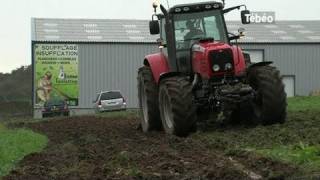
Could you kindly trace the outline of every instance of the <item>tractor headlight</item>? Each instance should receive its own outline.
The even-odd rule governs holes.
[[[214,67],[212,68],[214,72],[216,72],[220,70],[220,66],[216,64],[212,66]]]
[[[225,70],[231,70],[232,68],[232,64],[230,63],[226,63],[225,66]]]

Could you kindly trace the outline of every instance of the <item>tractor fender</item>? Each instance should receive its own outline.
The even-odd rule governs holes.
[[[269,65],[273,63],[272,61],[264,61],[262,62],[254,63],[250,65],[249,66],[248,68],[250,69],[251,68],[259,66],[265,66]]]
[[[161,74],[159,80],[160,83],[161,81],[161,80],[169,77],[178,76],[182,74],[181,72],[168,72]]]
[[[151,70],[155,81],[158,84],[160,81],[160,76],[165,74],[169,72],[169,67],[165,56],[161,53],[157,53],[155,54],[149,55],[145,57],[144,61],[144,65],[150,67]]]

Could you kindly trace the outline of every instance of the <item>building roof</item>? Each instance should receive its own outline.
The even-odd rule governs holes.
[[[32,41],[57,42],[123,42],[138,43],[142,42],[147,43],[154,43],[158,37],[157,35],[149,35],[148,20],[136,20],[102,19],[59,19],[37,18],[32,18]],[[274,24],[255,24],[243,25],[239,22],[235,21],[228,21],[227,24],[229,32],[237,33],[237,28],[242,27],[246,29],[245,34],[246,36],[239,41],[243,43],[320,43],[320,20],[315,20],[311,21],[278,21]]]

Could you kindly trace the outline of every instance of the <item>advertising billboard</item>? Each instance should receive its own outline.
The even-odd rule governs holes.
[[[78,45],[74,44],[35,44],[34,47],[34,69],[35,75],[34,79],[35,91],[35,105],[43,105],[45,102],[57,100],[66,100],[69,106],[78,106],[79,99],[78,70]]]

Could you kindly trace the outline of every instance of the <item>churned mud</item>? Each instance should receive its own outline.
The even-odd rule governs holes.
[[[24,158],[10,174],[5,179],[91,179],[196,179],[264,179],[263,172],[274,167],[288,173],[296,169],[280,164],[276,164],[269,160],[258,157],[243,155],[238,155],[238,157],[232,157],[228,156],[218,149],[209,148],[206,143],[196,138],[180,138],[164,134],[164,132],[154,132],[145,134],[137,129],[139,121],[137,117],[121,118],[112,118],[89,116],[83,117],[74,117],[26,124],[22,125],[48,136],[49,140],[48,146],[43,152],[31,154]]]

